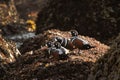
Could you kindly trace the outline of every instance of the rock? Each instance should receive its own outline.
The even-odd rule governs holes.
[[[0,16],[1,14],[0,19],[0,24],[3,25],[8,25],[6,24],[17,22],[17,21],[19,18],[19,16],[16,9],[14,2],[14,0],[3,0],[5,1],[0,1]]]
[[[19,13],[21,18],[26,20],[29,19],[36,20],[37,15],[38,11],[42,10],[43,7],[47,6],[47,2],[48,4],[49,0],[35,0],[37,1],[30,0],[16,0],[18,1],[15,0],[15,4],[18,12]],[[24,14],[23,15],[23,13],[24,13]]]
[[[14,0],[6,0],[2,1],[2,0],[0,2],[0,16],[1,14],[0,19],[0,33],[3,35],[9,35],[13,34],[18,33],[24,29],[23,23],[24,24],[22,19],[19,18],[19,14],[18,13],[15,5]]]
[[[33,51],[39,49],[43,46],[44,46],[46,38],[47,38],[47,36],[42,34],[38,34],[40,35],[37,35],[31,38],[25,40],[22,45],[21,45],[19,49],[22,54],[25,54],[26,52]]]
[[[88,76],[88,80],[119,80],[120,78],[120,35],[115,39],[113,40],[113,44],[111,45],[111,49],[102,57],[98,60],[93,68],[89,77]],[[92,79],[91,77],[92,75]]]
[[[88,50],[81,50],[81,53],[83,54],[78,55],[77,50],[75,50],[67,55],[70,57],[66,60],[55,61],[52,57],[46,58],[45,55],[46,51],[42,51],[41,49],[41,45],[42,47],[43,45],[42,50],[45,44],[47,42],[45,41],[52,40],[53,37],[58,36],[64,37],[67,38],[71,37],[69,33],[69,31],[62,31],[54,29],[51,29],[53,30],[48,30],[43,32],[45,33],[37,35],[36,36],[25,41],[21,47],[20,50],[22,52],[22,56],[12,65],[8,68],[8,74],[3,77],[0,78],[5,80],[9,78],[11,80],[15,79],[13,80],[23,79],[21,80],[28,79],[32,79],[36,78],[42,80],[46,79],[47,80],[56,80],[60,79],[69,80],[87,80],[87,78],[91,70],[90,70],[91,68],[94,64],[100,57],[104,55],[109,48],[110,47],[100,42],[93,38],[87,37],[89,36],[84,36],[80,35],[78,36],[90,42],[90,44],[96,46],[95,48]]]
[[[2,63],[5,64],[12,63],[16,61],[16,60],[21,54],[17,48],[16,47],[15,43],[14,43],[10,41],[5,40],[0,34],[0,60],[2,65]]]
[[[45,7],[38,13],[38,17],[36,21],[37,30],[36,33],[37,34],[41,33],[46,30],[51,29],[55,29],[66,30],[74,29],[78,30],[78,31],[81,35],[85,35],[93,37],[99,40],[104,41],[118,34],[119,31],[120,33],[119,25],[120,27],[120,20],[119,18],[120,14],[119,7],[120,9],[119,3],[118,1],[112,0],[103,1],[89,0],[76,0],[78,1],[68,0],[65,1],[61,0],[50,0],[47,7]]]

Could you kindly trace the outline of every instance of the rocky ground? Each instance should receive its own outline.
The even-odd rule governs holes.
[[[119,50],[120,46],[119,42],[120,44],[119,38],[120,40],[120,35],[115,39],[114,38],[113,43],[110,50],[106,53],[108,54],[106,54],[97,61],[95,65],[92,69],[90,76],[89,75],[88,80],[119,80],[120,78],[120,48]]]
[[[106,45],[101,43],[93,38],[90,38],[86,36],[82,36],[80,35],[78,36],[84,39],[89,41],[91,45],[96,46],[95,48],[88,50],[81,50],[81,54],[79,55],[76,49],[68,54],[69,58],[66,60],[64,60],[56,61],[51,58],[45,58],[45,52],[41,50],[40,46],[44,46],[46,41],[51,40],[51,38],[56,36],[60,36],[68,38],[70,37],[70,34],[67,32],[62,32],[58,30],[48,30],[42,35],[38,35],[33,38],[31,38],[27,40],[23,44],[20,49],[20,53],[21,51],[23,55],[18,59],[18,61],[12,64],[10,64],[9,69],[9,73],[5,73],[9,76],[5,76],[4,74],[4,79],[19,79],[19,78],[24,80],[25,79],[54,79],[73,79],[71,80],[78,79],[78,80],[81,79],[86,80],[88,76],[88,73],[90,73],[90,70],[91,68],[97,60],[98,59],[106,53],[104,52],[107,52],[109,48],[110,47]]]
[[[13,7],[9,8],[7,3],[0,1],[0,9],[3,10],[0,14],[4,16],[0,17],[0,35],[1,33],[0,40],[0,80],[24,80],[28,79],[33,80],[120,80],[120,61],[119,46],[120,40],[119,42],[120,37],[119,32],[119,10],[120,6],[119,1],[110,0],[106,1],[88,0],[81,0],[77,1],[69,0],[62,1],[64,0],[39,0],[34,2],[31,0],[23,0],[25,1],[18,0],[18,2],[13,3],[13,2],[8,5]],[[43,49],[47,41],[52,40],[53,37],[58,36],[64,37],[69,39],[71,36],[68,31],[72,29],[78,29],[79,37],[84,39],[88,41],[92,45],[97,47],[87,50],[80,50],[80,54],[78,54],[78,49],[71,50],[68,54],[68,59],[64,60],[55,60],[52,58],[46,58],[45,55],[47,52]],[[32,35],[28,29],[26,21],[27,20],[31,22]],[[15,42],[17,45],[20,41],[19,47],[16,47]],[[20,56],[16,55],[20,50]],[[15,14],[9,14],[14,12],[15,10]],[[36,20],[36,28],[34,21]],[[24,36],[28,34],[31,36]],[[6,9],[10,11],[8,13]],[[36,31],[33,30],[36,29]],[[13,1],[15,0],[10,0]],[[38,12],[38,17],[37,15]]]

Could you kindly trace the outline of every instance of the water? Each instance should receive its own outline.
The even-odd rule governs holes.
[[[22,46],[23,42],[23,41],[27,39],[35,36],[35,33],[31,32],[27,33],[25,33],[12,35],[6,36],[6,38],[15,42],[16,42],[16,46],[19,48],[21,44]]]

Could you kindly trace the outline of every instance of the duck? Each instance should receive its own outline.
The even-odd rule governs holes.
[[[49,42],[46,42],[45,46],[47,46],[46,53],[45,52],[45,57],[49,58],[52,52],[53,53],[54,52],[56,48],[54,47],[54,43],[51,41],[47,41]]]
[[[90,44],[87,40],[81,39],[83,38],[78,37],[78,32],[75,30],[71,30],[70,32],[72,37],[70,37],[70,41],[72,44],[73,46],[74,44],[74,47],[79,49],[82,50],[87,50],[93,48],[95,48],[95,46],[90,45]]]
[[[67,56],[65,48],[61,46],[62,45],[58,42],[56,42],[48,41],[46,44],[47,48],[48,46],[47,53],[45,54],[47,58],[50,58],[51,57],[55,60],[63,60],[67,59],[68,56]]]
[[[53,56],[58,60],[64,60],[68,58],[68,56],[64,47],[63,48],[59,42],[55,42],[54,44],[56,49],[54,53],[51,53],[55,55]]]
[[[61,45],[62,46],[67,49],[71,51],[74,50],[75,47],[74,46],[69,39],[63,37],[57,36],[55,38],[54,36],[54,41],[59,42]]]

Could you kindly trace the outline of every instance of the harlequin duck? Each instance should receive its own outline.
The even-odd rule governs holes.
[[[54,47],[54,45],[52,41],[48,41],[46,44],[46,46],[50,48],[50,47]]]
[[[46,51],[45,57],[49,58],[51,54],[56,48],[55,49],[54,45],[52,41],[48,41],[46,44],[46,45],[48,48],[47,49],[47,53]]]
[[[73,44],[72,45],[71,41],[66,38],[62,37],[58,37],[58,36],[54,38],[54,41],[59,42],[61,45],[62,46],[66,48],[66,49],[73,50],[75,48]]]
[[[45,54],[47,58],[48,56],[48,59],[51,55],[55,60],[62,60],[67,59],[67,55],[65,49],[60,46],[62,45],[58,42],[52,43],[54,42],[48,41],[46,44],[47,47],[48,45],[47,53]]]
[[[55,59],[56,58],[58,60],[64,60],[68,58],[68,54],[67,56],[66,51],[64,47],[63,48],[59,42],[55,42],[54,44],[56,48],[57,49],[53,52],[55,53],[52,53]]]
[[[71,30],[70,32],[72,36],[70,39],[71,42],[75,47],[76,48],[84,50],[90,49],[95,47],[96,46],[91,46],[88,41],[87,41],[83,39],[78,37],[78,32],[75,30]]]

